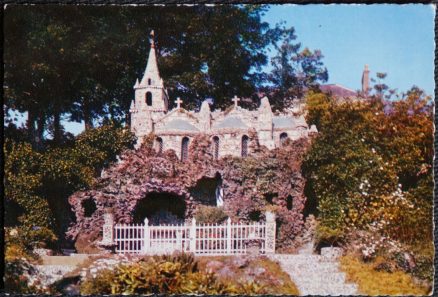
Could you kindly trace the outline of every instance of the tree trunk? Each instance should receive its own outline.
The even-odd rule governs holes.
[[[34,111],[28,109],[27,131],[28,133],[28,139],[32,145],[33,146],[35,146],[36,142],[35,140],[36,138],[36,132],[35,119],[35,115]]]
[[[56,144],[60,144],[62,136],[62,129],[60,121],[61,121],[61,115],[59,111],[57,110],[55,110],[54,115],[54,121],[53,125],[54,131],[54,141]]]
[[[44,123],[44,116],[42,116],[38,117],[36,111],[29,109],[28,112],[27,128],[28,130],[28,138],[33,148],[37,150],[41,150],[43,148],[42,139],[43,141]]]
[[[90,109],[89,107],[89,103],[87,99],[84,99],[83,104],[83,117],[85,124],[85,129],[86,131],[89,130],[93,128],[93,123]]]
[[[36,142],[35,145],[36,149],[41,150],[43,149],[43,144],[45,125],[45,115],[39,115],[41,116],[37,119],[37,123],[36,138],[35,137]]]

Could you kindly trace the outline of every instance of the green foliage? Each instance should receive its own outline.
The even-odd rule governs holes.
[[[412,88],[400,101],[386,102],[376,96],[367,101],[355,101],[339,102],[325,94],[317,93],[310,93],[307,99],[308,105],[307,119],[310,124],[318,124],[319,133],[305,158],[303,169],[305,175],[318,203],[320,225],[319,229],[321,238],[328,237],[334,239],[329,233],[345,233],[349,229],[366,230],[377,228],[381,234],[409,243],[431,239],[432,183],[431,175],[432,155],[432,111],[429,98],[416,88]]]
[[[367,295],[427,295],[430,293],[430,289],[421,286],[414,283],[411,276],[401,271],[387,272],[382,270],[378,272],[375,268],[377,263],[365,263],[354,257],[350,256],[341,257],[341,268],[347,275],[347,279],[358,284],[360,293]]]
[[[4,180],[6,205],[10,204],[12,200],[22,208],[24,213],[18,217],[19,223],[29,228],[33,226],[52,227],[51,215],[47,200],[40,196],[40,192],[43,185],[43,172],[40,166],[43,159],[43,155],[33,150],[30,144],[26,143],[16,143],[7,139],[4,144],[5,164],[4,170],[5,176]],[[6,217],[12,214],[7,212],[10,208],[6,207]]]
[[[273,68],[269,76],[269,81],[273,83],[271,104],[276,108],[280,110],[290,105],[295,99],[302,99],[306,90],[315,89],[320,83],[328,81],[328,72],[322,62],[323,55],[320,50],[311,51],[308,47],[301,50],[301,43],[293,43],[296,38],[295,33],[293,28],[283,31],[284,37],[281,46],[277,47],[278,54],[272,58],[271,63]]]
[[[116,124],[112,123],[85,132],[79,135],[78,136],[74,147],[70,153],[74,161],[79,162],[89,168],[91,168],[95,171],[107,166],[116,160],[116,156],[126,149],[132,149],[135,142],[135,137],[128,129],[119,127]]]
[[[89,279],[81,284],[81,294],[149,294],[153,293],[170,294],[255,294],[261,291],[258,284],[243,283],[238,286],[230,285],[218,281],[214,274],[199,271],[196,263],[192,255],[182,255],[170,256],[154,257],[141,260],[139,262],[128,265],[119,265],[113,270],[104,270],[99,272],[96,278]]]
[[[43,152],[35,152],[29,143],[18,143],[7,138],[4,145],[5,158],[5,193],[7,222],[11,226],[16,225],[20,226],[20,231],[27,246],[40,245],[44,242],[52,244],[54,240],[53,231],[58,234],[63,224],[68,223],[66,210],[67,198],[73,192],[90,186],[101,168],[116,160],[116,156],[121,153],[124,149],[133,147],[134,137],[128,130],[112,125],[107,125],[98,128],[89,130],[79,135],[72,146],[63,148],[53,148]]]
[[[324,244],[328,244],[332,246],[335,243],[342,242],[344,238],[345,234],[340,228],[335,228],[333,229],[329,227],[322,225],[318,225],[316,229],[315,239],[317,243]]]
[[[12,259],[5,259],[4,274],[4,287],[5,291],[9,293],[24,294],[33,294],[37,293],[34,287],[28,285],[28,277],[25,275],[31,271],[32,271],[32,266],[26,261],[19,258]]]
[[[44,131],[50,131],[58,144],[63,133],[60,119],[64,116],[74,121],[84,120],[87,129],[92,128],[95,121],[102,118],[124,122],[132,98],[126,95],[131,93],[133,84],[143,73],[149,48],[148,34],[152,29],[156,30],[156,45],[160,70],[171,97],[180,96],[186,98],[188,106],[195,107],[206,97],[214,97],[217,107],[229,105],[229,100],[237,91],[246,96],[252,96],[256,88],[264,79],[260,68],[268,62],[266,47],[278,40],[285,29],[278,27],[272,28],[260,19],[267,7],[259,5],[160,7],[109,7],[51,6],[39,7],[9,6],[5,13],[5,107],[29,112],[28,130],[31,142],[35,142],[37,137],[44,138]]]
[[[230,105],[230,98],[236,94],[247,97],[253,96],[259,87],[269,79],[261,70],[269,61],[266,49],[273,44],[282,43],[278,48],[279,54],[273,61],[276,70],[270,79],[274,89],[281,89],[282,93],[274,97],[272,103],[279,108],[283,103],[283,93],[296,95],[317,82],[327,80],[327,70],[321,66],[321,51],[312,51],[292,43],[296,38],[293,29],[278,25],[272,27],[261,19],[268,6],[255,5],[148,7],[121,7],[49,6],[40,7],[8,6],[5,12],[5,108],[29,113],[28,129],[29,139],[33,144],[43,140],[45,131],[50,132],[58,146],[67,136],[61,124],[62,117],[75,122],[84,121],[86,129],[92,128],[97,121],[111,119],[125,123],[131,100],[132,85],[143,73],[150,45],[148,35],[155,28],[156,47],[160,72],[169,91],[170,98],[183,97],[188,108],[198,107],[205,98],[214,98],[215,107],[225,107]],[[256,105],[256,99],[252,102],[241,104]]]
[[[434,263],[435,251],[433,242],[427,242],[423,243],[419,243],[415,245],[407,247],[411,250],[415,260],[415,266],[410,270],[413,276],[419,279],[424,280],[430,284],[434,283],[433,282],[434,274]]]
[[[32,246],[27,245],[31,242],[25,238],[30,236],[18,228],[5,228],[5,236],[4,281],[4,287],[7,293],[18,293],[25,294],[38,293],[37,289],[33,286],[29,285],[29,280],[28,275],[34,271],[32,264],[38,261],[37,255],[32,254],[31,250]]]
[[[198,208],[195,215],[195,218],[198,223],[205,224],[220,224],[224,222],[227,218],[228,216],[224,211],[223,209],[218,207],[201,205]]]

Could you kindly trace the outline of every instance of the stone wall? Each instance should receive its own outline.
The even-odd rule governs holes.
[[[76,217],[66,235],[76,242],[76,246],[79,251],[83,250],[85,245],[95,245],[101,238],[103,215],[110,208],[114,214],[115,223],[133,223],[133,214],[139,201],[146,199],[149,193],[167,193],[182,198],[186,204],[185,217],[191,218],[202,201],[198,200],[191,196],[190,191],[202,178],[214,178],[220,173],[224,194],[224,209],[234,221],[264,220],[264,211],[269,209],[276,213],[277,221],[277,247],[281,249],[291,245],[295,236],[302,230],[305,198],[303,192],[305,182],[300,173],[301,158],[309,143],[307,137],[294,141],[289,141],[286,146],[272,150],[258,144],[257,133],[253,131],[249,136],[250,157],[242,158],[227,156],[218,160],[213,160],[210,137],[204,135],[196,136],[190,141],[189,160],[181,162],[173,150],[166,150],[160,154],[153,148],[153,140],[156,136],[150,135],[139,149],[127,151],[120,156],[120,162],[103,171],[101,178],[97,179],[93,189],[75,193],[68,199]],[[92,199],[96,206],[95,212],[86,216],[83,206],[83,200]]]

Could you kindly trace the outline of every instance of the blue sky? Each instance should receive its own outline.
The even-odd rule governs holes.
[[[371,77],[374,77],[376,72],[387,72],[386,84],[400,92],[406,92],[411,86],[416,85],[425,90],[427,94],[433,95],[434,89],[434,6],[417,4],[403,5],[393,5],[389,4],[377,5],[298,5],[286,4],[284,5],[272,5],[262,19],[272,26],[281,21],[286,21],[286,26],[293,26],[296,31],[297,39],[302,45],[311,49],[320,49],[324,56],[323,61],[329,72],[329,83],[337,83],[354,90],[360,89],[361,75],[365,64],[369,65]],[[66,130],[75,134],[80,133],[84,128],[83,123],[64,123]],[[270,71],[271,65],[267,65],[266,71]],[[24,118],[18,122],[24,122]]]
[[[298,42],[311,49],[320,49],[324,56],[323,61],[329,72],[329,83],[335,83],[343,85],[354,90],[360,89],[361,75],[365,64],[369,65],[370,73],[372,77],[378,72],[387,72],[386,84],[403,92],[415,85],[425,90],[427,94],[433,95],[434,89],[434,6],[417,4],[405,5],[386,4],[382,5],[288,5],[272,5],[263,19],[271,24],[286,20],[286,25],[295,27]]]

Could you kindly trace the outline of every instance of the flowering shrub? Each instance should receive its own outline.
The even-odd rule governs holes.
[[[308,199],[317,201],[319,225],[317,229],[317,238],[319,242],[344,244],[360,254],[363,260],[370,260],[381,254],[391,261],[396,262],[390,255],[404,254],[402,258],[412,258],[414,248],[426,244],[427,248],[420,250],[418,257],[424,265],[419,274],[424,279],[430,279],[432,263],[431,247],[428,243],[432,243],[432,212],[433,184],[432,175],[433,145],[433,107],[430,98],[417,88],[414,87],[396,101],[386,101],[377,95],[363,100],[340,101],[321,93],[310,93],[307,99],[307,120],[309,124],[316,124],[319,132],[305,158],[302,171],[307,179],[307,191]],[[411,264],[409,269],[401,267],[410,261],[403,260],[404,264],[398,266],[413,274],[416,266]]]
[[[4,269],[5,269],[4,273],[5,288],[6,292],[11,293],[21,293],[23,294],[36,293],[36,289],[29,285],[29,279],[28,274],[32,272],[32,267],[27,260],[23,257],[24,258],[6,258],[4,263],[5,263]]]
[[[261,292],[261,287],[256,282],[250,283],[243,283],[238,286],[226,284],[217,280],[213,273],[202,272],[198,270],[197,263],[192,255],[188,254],[179,254],[172,256],[159,256],[141,259],[137,262],[117,266],[113,269],[100,270],[95,277],[88,278],[81,285],[81,294],[152,294],[150,293],[172,294],[256,294]]]

